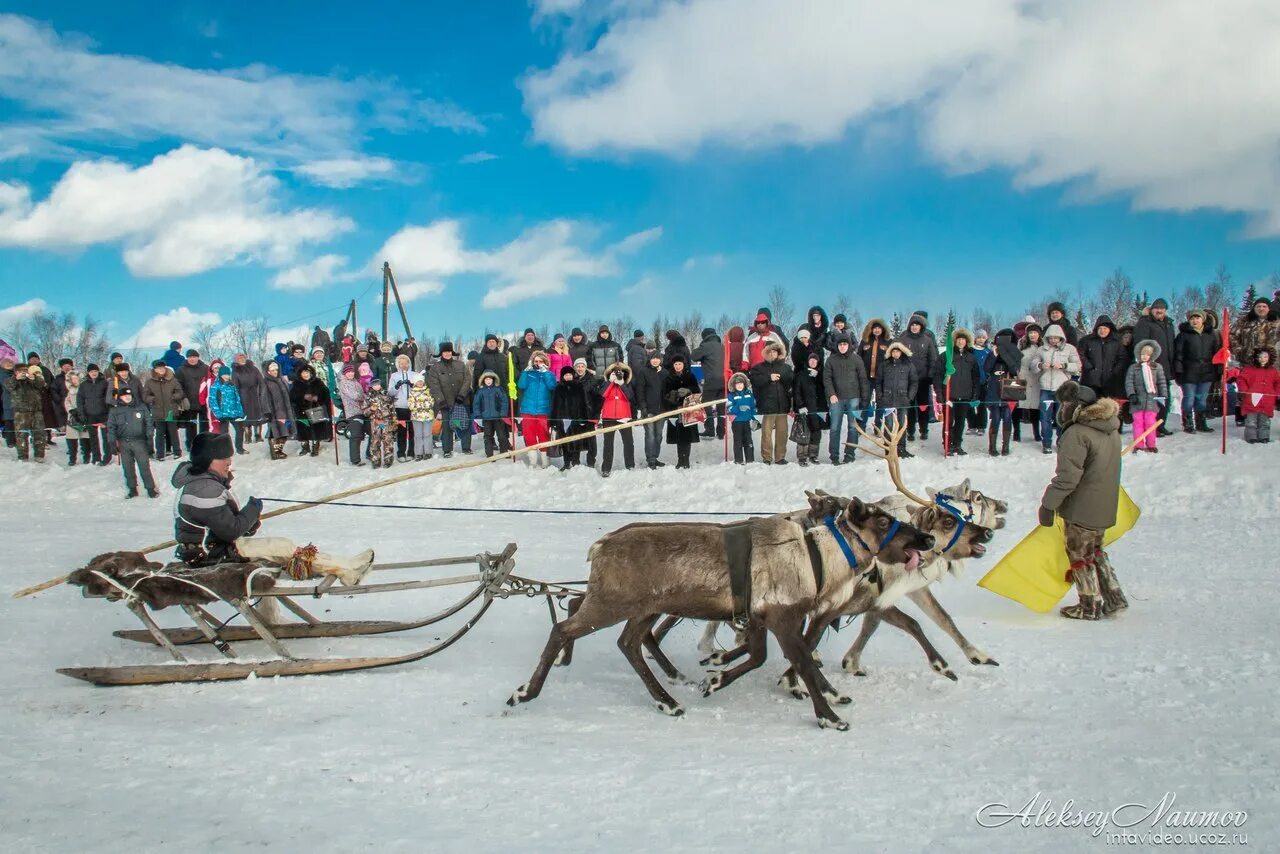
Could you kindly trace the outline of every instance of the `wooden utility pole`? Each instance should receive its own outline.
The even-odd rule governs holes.
[[[412,336],[406,313],[389,263],[384,261],[383,270],[383,299],[382,340],[387,341],[389,332],[388,325],[390,297],[394,297],[405,332],[406,339]]]

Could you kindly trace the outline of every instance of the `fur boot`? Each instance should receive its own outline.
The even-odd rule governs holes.
[[[270,439],[270,458],[272,461],[285,459],[287,455],[285,454],[284,449],[285,439]]]

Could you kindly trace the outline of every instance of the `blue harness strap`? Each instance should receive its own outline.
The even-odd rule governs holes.
[[[950,503],[952,497],[939,493],[935,495],[935,503],[955,518],[958,524],[952,537],[942,552],[947,551],[955,545],[963,532],[968,521],[972,521],[972,504],[966,500],[970,507],[970,512],[966,516]]]
[[[839,529],[833,516],[826,516],[823,523],[832,534],[850,566],[856,570],[859,566],[857,559],[844,535]],[[856,531],[850,531],[853,537],[863,549],[867,551],[870,557],[874,557],[882,551],[901,528],[901,521],[894,519],[888,531],[874,551],[860,536]]]

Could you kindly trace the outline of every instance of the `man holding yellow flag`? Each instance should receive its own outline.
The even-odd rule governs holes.
[[[1059,405],[1056,420],[1061,430],[1055,475],[1043,495],[1038,519],[1042,526],[1053,527],[1055,513],[1064,519],[1065,546],[1069,563],[1067,577],[1076,587],[1080,603],[1060,608],[1060,614],[1071,619],[1094,620],[1127,608],[1128,604],[1103,546],[1104,532],[1116,523],[1119,502],[1122,447],[1119,435],[1119,405],[1110,398],[1098,399],[1093,390],[1068,380],[1054,394]]]

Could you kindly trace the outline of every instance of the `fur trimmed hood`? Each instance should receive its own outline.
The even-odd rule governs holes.
[[[956,327],[952,333],[952,338],[953,342],[957,339],[962,337],[966,340],[969,347],[972,348],[974,340],[973,334],[967,328],[961,327]]]
[[[1266,345],[1256,348],[1250,359],[1250,364],[1256,367],[1261,367],[1259,359],[1259,354],[1266,352],[1269,356],[1268,368],[1275,368],[1277,364],[1277,353],[1276,348],[1270,345]]]
[[[886,356],[892,358],[896,353],[906,358],[910,358],[913,354],[909,347],[899,341],[893,341],[887,347],[886,352]]]
[[[616,371],[622,371],[624,375],[623,383],[631,383],[633,379],[633,373],[630,367],[624,362],[619,361],[608,365],[603,374],[606,380]]]
[[[727,391],[731,392],[735,391],[734,386],[739,381],[744,383],[746,392],[751,392],[752,386],[750,379],[745,373],[739,371],[733,373],[730,377],[728,382]]]
[[[763,352],[766,356],[771,351],[776,353],[780,358],[785,359],[786,355],[786,348],[775,341],[771,341],[763,347]]]
[[[1162,352],[1162,349],[1159,343],[1152,339],[1144,339],[1135,343],[1133,350],[1134,361],[1141,362],[1141,353],[1144,348],[1149,346],[1153,348],[1153,353],[1151,359],[1153,363],[1159,360]]]
[[[484,370],[479,377],[479,385],[483,387],[483,382],[486,377],[493,378],[495,387],[500,387],[500,378],[496,372],[492,370]]]
[[[865,324],[861,337],[861,342],[864,344],[869,343],[871,339],[871,332],[874,326],[879,325],[883,331],[881,338],[882,341],[887,341],[890,336],[890,326],[885,322],[883,318],[873,317]]]

